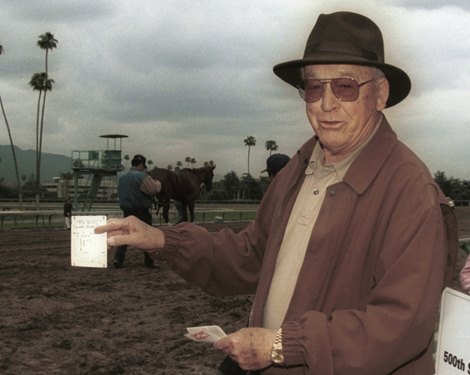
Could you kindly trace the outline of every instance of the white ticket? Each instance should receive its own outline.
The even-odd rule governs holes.
[[[215,325],[210,326],[190,327],[186,329],[188,333],[184,335],[186,337],[190,339],[195,341],[202,342],[213,343],[226,336],[226,334],[220,327]]]
[[[94,233],[94,229],[98,226],[106,224],[107,220],[106,216],[102,215],[72,215],[71,232],[71,265],[74,266],[86,267],[107,268],[107,233],[99,234]]]

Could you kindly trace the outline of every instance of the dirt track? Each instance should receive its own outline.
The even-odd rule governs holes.
[[[0,373],[7,375],[68,374],[215,374],[217,366],[223,358],[221,354],[213,351],[210,345],[190,341],[182,336],[186,326],[217,324],[229,333],[246,325],[251,303],[250,296],[214,298],[187,284],[162,263],[152,270],[143,267],[143,255],[138,251],[129,251],[124,269],[97,269],[70,267],[70,232],[62,230],[20,230],[1,232],[0,258]],[[470,208],[457,208],[461,237],[470,237]],[[459,270],[467,254],[460,250],[458,265]],[[208,226],[210,231],[220,228],[223,224]],[[239,224],[233,229],[238,230],[245,225]],[[458,290],[457,273],[454,287]]]

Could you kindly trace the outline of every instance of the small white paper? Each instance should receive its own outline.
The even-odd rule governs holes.
[[[226,334],[220,327],[215,325],[210,326],[190,327],[186,328],[187,332],[184,336],[190,339],[198,342],[202,342],[213,343],[226,336]]]
[[[94,233],[94,229],[98,226],[106,224],[107,220],[107,217],[103,215],[72,215],[71,232],[71,266],[87,267],[106,268],[107,266],[107,233],[99,234]]]
[[[439,328],[438,335],[438,345],[436,355],[436,374],[443,375],[451,375],[470,374],[470,323],[470,296],[450,288],[446,288],[443,292],[441,302],[441,307]]]

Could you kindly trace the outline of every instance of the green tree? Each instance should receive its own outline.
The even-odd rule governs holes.
[[[129,162],[130,158],[130,157],[127,153],[124,157],[125,163],[125,167],[127,167],[127,163]]]
[[[148,160],[147,163],[149,165],[149,169],[151,170],[154,163],[152,160]]]
[[[263,190],[257,180],[247,173],[243,175],[240,184],[241,184],[242,198],[244,200],[260,200],[263,194]]]
[[[267,140],[265,144],[265,147],[270,153],[271,156],[272,152],[277,150],[278,148],[278,146],[275,140]]]
[[[8,134],[12,152],[12,154],[16,176],[18,193],[20,207],[22,207],[22,187],[20,181],[18,164],[16,155],[15,148],[9,124],[4,106],[1,96],[0,97],[0,103],[1,109],[4,119]],[[0,55],[5,53],[2,45],[0,45]]]
[[[196,162],[197,162],[195,158],[191,158],[190,162],[193,168],[195,167]]]
[[[240,180],[236,173],[233,170],[225,175],[222,181],[224,188],[228,198],[231,199],[237,200],[239,199],[240,187]]]
[[[186,156],[185,159],[186,164],[187,162],[187,167],[189,168],[191,160],[191,157],[190,156]]]
[[[248,136],[244,141],[245,146],[248,146],[248,150],[247,167],[247,173],[250,174],[250,151],[252,146],[253,148],[256,144],[256,140],[254,136]]]
[[[177,171],[177,172],[181,170],[181,168],[183,165],[184,164],[180,161],[177,161],[176,164],[175,171]]]

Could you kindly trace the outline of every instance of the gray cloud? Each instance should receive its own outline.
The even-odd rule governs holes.
[[[1,0],[0,29],[6,54],[0,57],[0,93],[5,103],[16,142],[21,148],[34,148],[35,107],[37,96],[28,85],[31,74],[43,70],[44,54],[36,45],[37,37],[48,30],[59,40],[58,48],[50,53],[50,72],[55,84],[47,102],[44,151],[69,155],[73,149],[102,149],[107,145],[99,135],[113,133],[129,135],[123,142],[123,154],[144,153],[161,167],[192,155],[199,161],[214,160],[221,176],[233,169],[240,175],[246,171],[247,150],[242,140],[251,134],[258,140],[251,157],[253,174],[263,169],[267,154],[263,144],[269,139],[277,140],[280,152],[292,154],[312,133],[296,90],[277,79],[271,71],[274,64],[302,56],[305,41],[318,14],[342,9],[344,1],[332,0],[313,3],[307,0],[253,1],[208,0],[203,2],[154,0],[125,1],[121,0],[83,1],[36,0],[14,1]],[[463,134],[470,119],[459,96],[468,97],[470,46],[465,31],[470,16],[464,2],[452,1],[451,6],[437,7],[438,2],[417,2],[364,0],[349,6],[351,10],[367,14],[379,24],[384,33],[388,61],[404,68],[413,79],[413,89],[409,100],[386,112],[400,135],[429,165],[431,170],[444,170],[457,177],[470,178],[469,171],[457,167],[449,155],[469,159],[466,142],[455,134]],[[4,127],[0,124],[0,139],[5,140]],[[452,123],[452,131],[445,131],[447,123]],[[447,154],[438,144],[453,151]]]

